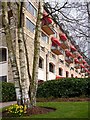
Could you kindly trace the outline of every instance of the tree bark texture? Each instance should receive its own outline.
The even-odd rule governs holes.
[[[10,29],[8,18],[8,9],[7,2],[2,2],[2,23],[4,30],[6,38],[6,41],[8,49],[9,56],[12,68],[14,83],[15,81],[15,88],[16,92],[17,102],[19,104],[21,104],[21,89],[20,80],[20,76],[17,64],[15,52],[13,47],[12,38],[11,34]]]
[[[18,32],[18,38],[19,52],[19,58],[20,66],[21,80],[22,93],[23,105],[27,105],[28,108],[30,105],[30,101],[28,91],[26,84],[28,76],[27,78],[26,74],[27,76],[27,71],[26,67],[27,65],[25,61],[26,54],[25,53],[24,35],[23,31],[22,20],[23,20],[22,16],[23,2],[19,2],[18,11],[18,24],[17,28]]]
[[[36,26],[35,32],[34,45],[34,54],[33,63],[32,78],[30,86],[30,92],[31,98],[30,96],[31,100],[31,104],[32,106],[36,106],[36,96],[38,84],[38,65],[39,61],[40,47],[41,32],[41,22],[43,11],[43,0],[39,0],[38,8],[38,12]]]

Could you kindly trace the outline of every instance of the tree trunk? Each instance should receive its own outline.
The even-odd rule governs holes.
[[[39,61],[40,47],[41,32],[41,22],[43,11],[43,0],[40,0],[38,6],[38,14],[37,19],[35,32],[34,45],[34,52],[33,65],[32,78],[30,88],[30,93],[31,97],[30,95],[31,100],[31,104],[32,106],[36,106],[36,96],[38,84],[38,65]]]
[[[6,41],[8,49],[9,56],[12,68],[14,83],[15,81],[15,88],[16,92],[17,102],[19,104],[21,104],[21,92],[20,77],[19,70],[17,64],[15,52],[13,47],[12,38],[11,34],[10,29],[8,18],[8,9],[7,2],[2,2],[2,24],[4,28],[6,39]]]
[[[27,75],[26,77],[27,73],[26,66],[27,65],[25,61],[26,54],[25,53],[24,38],[23,27],[22,23],[23,19],[22,16],[23,2],[20,2],[18,8],[18,29],[17,27],[18,31],[18,38],[19,52],[19,60],[20,66],[21,80],[22,93],[23,105],[27,105],[27,107],[30,107],[30,101],[28,93],[28,90],[26,85],[27,79]]]

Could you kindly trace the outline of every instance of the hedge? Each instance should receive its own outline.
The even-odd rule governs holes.
[[[86,97],[90,97],[90,78],[64,78],[62,79],[47,81],[42,84],[38,86],[37,95],[37,97],[45,97],[43,98],[50,97],[54,97],[59,98],[57,97],[61,98],[66,97],[64,98],[71,97],[79,97],[81,96]]]
[[[50,97],[62,98],[65,97],[63,98],[70,97],[78,97],[82,96],[86,97],[90,97],[90,78],[62,78],[64,79],[53,80],[47,81],[39,85],[37,91],[37,97],[42,97],[40,98],[45,97],[45,98]],[[1,82],[0,83],[0,101],[5,102],[9,101],[13,101],[16,100],[15,88],[13,83]]]
[[[0,103],[1,101],[4,102],[11,101],[15,101],[16,99],[15,88],[13,83],[1,82],[0,83],[0,94],[1,92],[0,97]]]

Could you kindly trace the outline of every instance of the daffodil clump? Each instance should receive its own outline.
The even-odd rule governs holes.
[[[24,106],[16,104],[13,105],[12,105],[7,109],[5,110],[9,111],[7,112],[13,116],[18,116],[16,117],[21,116],[25,113],[26,113],[26,109],[27,109],[26,105]]]

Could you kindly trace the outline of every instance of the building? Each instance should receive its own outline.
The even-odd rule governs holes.
[[[53,20],[53,16],[48,16],[50,17],[46,17],[46,21],[45,18],[42,22],[42,37],[40,41],[40,54],[39,63],[38,76],[38,80],[42,80],[44,81],[53,79],[58,78],[68,77],[81,78],[88,77],[89,72],[90,73],[88,69],[89,66],[87,62],[82,55],[78,47],[75,43],[76,42],[72,40],[64,30],[57,22],[58,21]],[[24,25],[23,23],[25,37],[27,48],[29,59],[30,72],[32,73],[32,65],[33,59],[34,43],[35,27],[36,23],[37,7],[37,2],[36,2],[32,0],[32,2],[28,2],[28,0],[25,4],[25,8],[23,8],[23,16]],[[1,36],[2,40],[0,40],[0,56],[3,56],[1,57],[0,58],[0,81],[6,81],[13,82],[12,72],[12,68],[10,62],[8,58],[8,49],[5,42],[5,38],[2,27],[0,27],[0,38]],[[18,47],[16,42],[17,36],[15,29],[13,29],[15,26],[11,10],[9,10],[9,15],[11,27],[13,44],[15,44],[15,48],[17,51]],[[46,16],[47,14],[47,10],[45,10],[43,14],[43,16]],[[18,56],[17,54],[17,57],[19,60]]]

